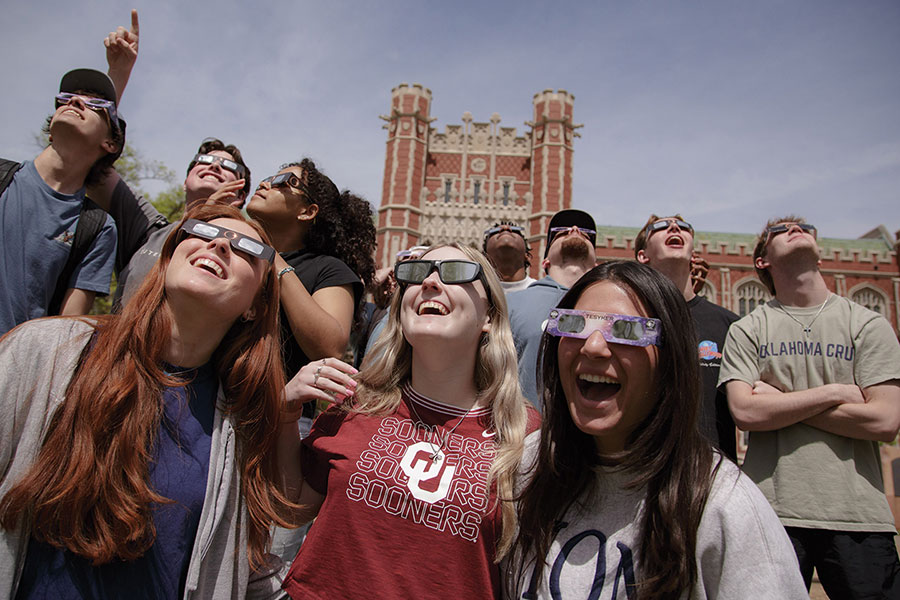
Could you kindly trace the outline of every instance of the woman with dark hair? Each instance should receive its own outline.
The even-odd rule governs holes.
[[[335,399],[345,402],[321,414],[297,453],[284,453],[286,479],[305,508],[304,519],[316,518],[283,586],[293,598],[493,598],[499,596],[502,580],[494,557],[511,543],[514,531],[513,487],[527,431],[537,429],[537,414],[522,397],[518,383],[515,353],[502,288],[487,259],[476,250],[453,245],[429,249],[420,259],[401,262],[394,269],[399,288],[392,301],[386,327],[355,380],[356,369],[331,357],[305,366],[285,389],[290,404]]]
[[[550,313],[541,346],[541,372],[544,421],[539,439],[529,439],[526,463],[533,466],[518,500],[519,532],[509,559],[508,588],[513,598],[587,597],[638,598],[808,598],[791,545],[778,519],[758,489],[733,464],[709,446],[697,429],[699,378],[691,319],[682,297],[668,279],[649,267],[628,260],[601,264],[584,275]]]
[[[271,261],[275,253],[262,229],[229,206],[207,205],[192,209],[163,245],[161,256],[131,302],[118,315],[34,320],[17,327],[0,341],[0,494],[0,597],[107,598],[232,598],[278,590],[266,552],[270,527],[289,507],[280,489],[276,458],[284,380],[277,335],[278,286]]]
[[[247,206],[247,212],[265,228],[279,254],[275,257],[275,265],[281,285],[283,348],[286,373],[289,378],[311,361],[327,357],[342,357],[347,348],[352,327],[362,307],[364,286],[374,277],[375,229],[369,203],[347,191],[340,193],[332,180],[319,171],[313,161],[305,159],[283,166],[276,175],[263,179]],[[313,408],[311,404],[303,415],[311,417]]]

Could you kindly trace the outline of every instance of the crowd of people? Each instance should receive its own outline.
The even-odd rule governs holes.
[[[80,68],[64,74],[48,124],[49,144],[32,162],[0,161],[0,404],[0,597],[17,598],[501,598],[807,598],[814,568],[831,598],[898,598],[900,583],[895,524],[884,494],[877,441],[892,442],[900,429],[900,343],[885,318],[829,291],[819,268],[817,229],[796,215],[770,220],[753,250],[755,268],[775,298],[742,318],[698,296],[706,268],[693,251],[694,227],[680,215],[649,217],[634,242],[635,260],[597,264],[595,220],[583,210],[563,209],[548,221],[539,279],[531,278],[533,254],[523,226],[504,220],[486,229],[481,250],[452,243],[404,249],[392,266],[375,271],[375,229],[369,202],[335,184],[309,157],[288,162],[253,188],[249,168],[237,146],[207,137],[186,169],[184,217],[172,223],[126,184],[113,168],[126,140],[119,104],[138,54],[139,28],[135,10],[130,28],[120,27],[106,38],[108,73]],[[95,296],[109,293],[112,273],[117,281],[112,315],[87,315]],[[745,460],[737,465],[736,428],[752,432]]]

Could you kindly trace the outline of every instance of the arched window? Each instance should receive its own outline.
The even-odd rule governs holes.
[[[768,291],[762,283],[755,279],[750,279],[739,284],[735,291],[735,299],[737,306],[737,314],[742,317],[751,312],[758,306],[763,304],[772,298]]]
[[[702,288],[697,294],[713,304],[717,304],[717,296],[715,288],[711,285],[709,281],[705,281]]]
[[[869,309],[882,315],[887,315],[887,302],[882,293],[874,288],[869,286],[865,286],[852,293],[851,300]]]

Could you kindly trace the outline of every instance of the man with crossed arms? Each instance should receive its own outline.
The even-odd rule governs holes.
[[[884,494],[878,442],[892,442],[900,429],[900,345],[890,324],[880,315],[829,291],[820,270],[816,229],[797,216],[769,221],[754,249],[754,264],[760,278],[776,297],[732,325],[727,337],[718,385],[726,388],[730,408],[738,427],[752,432],[743,470],[757,483],[779,516],[795,548],[804,580],[809,587],[814,566],[825,591],[832,598],[900,598],[900,563],[894,543],[895,524]]]

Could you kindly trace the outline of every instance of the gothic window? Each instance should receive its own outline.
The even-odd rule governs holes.
[[[763,304],[768,301],[771,297],[764,285],[756,280],[750,280],[739,285],[736,290],[735,295],[737,302],[737,312],[739,316],[743,316],[751,312],[758,306]]]
[[[502,189],[503,191],[503,206],[507,206],[509,201],[510,183],[509,181],[504,181]]]
[[[882,315],[886,315],[886,302],[882,294],[870,287],[863,287],[852,294],[851,300],[869,309]]]
[[[708,282],[710,281],[705,281],[701,290],[696,294],[704,298],[708,301],[715,304],[717,303],[716,297],[716,293],[715,288]]]
[[[481,185],[481,181],[473,181],[473,204],[479,204],[479,198]]]
[[[445,202],[449,202],[451,196],[452,190],[452,180],[448,178],[444,182],[444,196]]]

